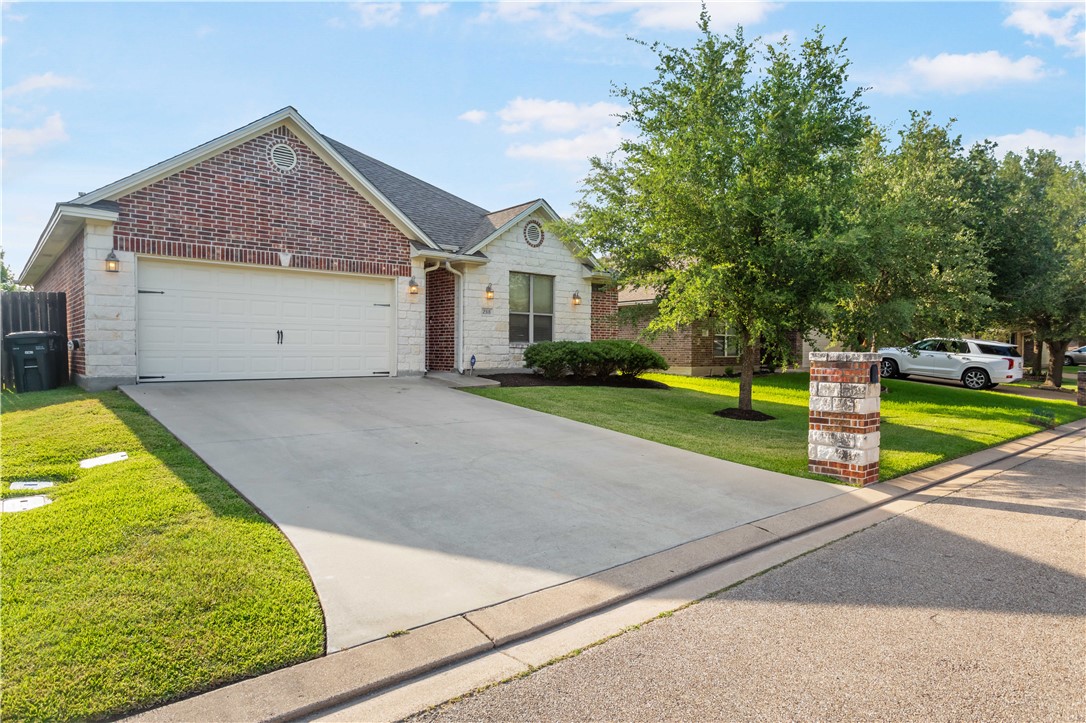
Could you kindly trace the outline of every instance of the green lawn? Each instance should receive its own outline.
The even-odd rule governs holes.
[[[735,421],[715,416],[712,412],[737,405],[738,379],[706,379],[659,374],[645,376],[672,386],[666,390],[603,387],[535,387],[471,389],[473,393],[727,460],[789,474],[828,480],[807,471],[808,374],[790,373],[756,378],[754,390],[754,408],[777,418],[766,422]],[[1086,409],[1075,406],[1073,401],[1047,401],[897,380],[885,380],[888,391],[882,398],[880,479],[888,479],[1040,430],[1027,421],[1034,409],[1052,410],[1057,425],[1086,416]]]
[[[0,638],[2,645],[3,720],[71,720],[113,716],[321,655],[324,644],[323,616],[316,595],[301,561],[283,535],[133,402],[117,392],[86,394],[70,388],[20,395],[4,392],[2,413],[3,497],[11,497],[10,482],[22,479],[54,480],[57,486],[46,491],[54,501],[44,508],[2,515]],[[83,471],[80,459],[126,450],[129,460]]]

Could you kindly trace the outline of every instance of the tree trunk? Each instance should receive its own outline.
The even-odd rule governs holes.
[[[1042,372],[1042,358],[1043,340],[1039,338],[1036,334],[1030,336],[1029,346],[1032,351],[1031,369],[1030,374],[1035,377],[1040,377]]]
[[[744,326],[740,326],[741,355],[740,360],[741,369],[738,405],[738,410],[752,410],[752,391],[755,360],[756,354],[751,334]]]
[[[1064,356],[1070,343],[1070,339],[1050,339],[1045,341],[1048,347],[1050,356],[1047,371],[1047,377],[1043,386],[1048,387],[1058,388],[1062,387],[1063,379]]]

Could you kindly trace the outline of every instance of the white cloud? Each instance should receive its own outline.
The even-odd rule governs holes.
[[[3,97],[7,98],[37,91],[58,88],[68,88],[76,86],[79,82],[74,78],[57,75],[51,71],[43,74],[30,76],[3,90]]]
[[[472,109],[458,116],[458,119],[475,124],[481,123],[486,120],[489,114],[485,110]]]
[[[517,97],[496,113],[503,122],[501,129],[507,133],[519,133],[538,128],[548,132],[566,133],[578,130],[588,130],[617,125],[618,119],[614,116],[626,110],[624,106],[607,102],[600,102],[589,104],[578,104],[564,101]]]
[[[601,156],[618,148],[623,136],[619,128],[602,128],[580,134],[571,138],[557,138],[537,143],[513,144],[506,149],[506,155],[512,158],[567,162],[582,162],[593,156]]]
[[[923,56],[911,59],[902,72],[874,83],[875,90],[885,93],[892,94],[926,90],[960,93],[995,87],[1003,84],[1038,80],[1046,75],[1043,61],[1035,56],[1027,56],[1014,60],[995,51],[962,54],[942,53],[934,57]]]
[[[1082,28],[1086,17],[1086,7],[1081,3],[1072,4],[1057,2],[1021,2],[1011,5],[1014,9],[1004,21],[1003,26],[1016,28],[1035,38],[1050,38],[1056,46],[1068,47],[1077,55],[1082,55],[1086,50],[1086,31]]]
[[[384,3],[374,2],[355,2],[350,5],[351,9],[356,13],[358,22],[363,28],[370,28],[382,26],[394,26],[399,22],[402,6],[399,2]]]
[[[0,6],[2,8],[3,18],[5,22],[21,22],[27,19],[27,16],[23,14],[19,14],[13,11],[17,4],[13,2],[3,2]]]
[[[1033,129],[1028,129],[1020,133],[995,136],[989,139],[998,144],[999,150],[1004,153],[1012,151],[1021,155],[1028,147],[1037,150],[1051,150],[1057,153],[1064,162],[1070,162],[1077,161],[1086,163],[1086,132],[1083,128],[1079,127],[1072,136],[1053,134]]]
[[[46,146],[69,140],[59,111],[46,118],[40,127],[30,129],[4,128],[2,134],[2,143],[4,155],[31,155]]]
[[[621,35],[625,30],[621,26],[631,29],[676,30],[694,30],[698,21],[701,7],[700,2],[685,1],[679,2],[654,2],[642,3],[620,2],[499,2],[486,5],[477,18],[479,22],[534,23],[545,37],[555,40],[565,40],[575,34],[606,36]],[[775,3],[750,1],[746,2],[709,2],[708,6],[713,26],[730,28],[738,23],[751,24],[761,21],[770,12],[781,6]],[[601,21],[612,19],[607,25]]]
[[[418,5],[417,8],[418,15],[422,17],[432,17],[440,14],[448,10],[452,3],[444,2],[426,2]]]
[[[667,30],[691,30],[695,29],[700,17],[701,6],[699,2],[651,2],[638,5],[633,18],[638,27]],[[779,8],[778,4],[765,2],[708,2],[706,6],[710,16],[711,24],[716,27],[752,24],[762,21],[770,12]]]

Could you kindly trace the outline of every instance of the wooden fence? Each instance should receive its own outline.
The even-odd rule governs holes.
[[[0,339],[10,333],[24,331],[53,331],[67,337],[66,296],[64,292],[2,292],[0,296]],[[4,386],[10,386],[13,382],[13,375],[7,355],[5,344],[0,357],[0,369]],[[61,383],[65,385],[69,381],[68,368],[68,353],[65,345],[61,365]]]

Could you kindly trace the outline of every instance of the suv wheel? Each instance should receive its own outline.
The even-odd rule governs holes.
[[[965,387],[974,390],[981,390],[987,388],[991,383],[989,375],[985,370],[977,368],[969,368],[963,374],[961,380]]]
[[[899,369],[897,364],[893,359],[885,358],[881,360],[880,369],[880,375],[885,378],[896,378],[899,374]]]
[[[1069,355],[1064,357],[1064,366],[1071,366],[1075,365],[1074,359],[1070,356]]]

